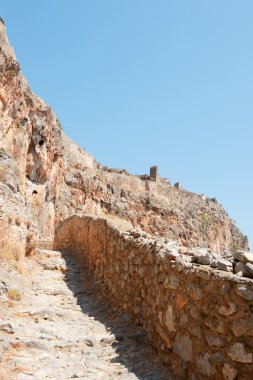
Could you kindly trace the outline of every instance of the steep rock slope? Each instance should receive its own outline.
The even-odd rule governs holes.
[[[128,174],[125,170],[108,169],[98,164],[94,158],[62,133],[59,121],[53,111],[37,96],[32,93],[26,80],[22,74],[13,50],[8,41],[4,24],[0,20],[0,229],[0,253],[11,251],[22,253],[34,241],[50,242],[53,238],[56,225],[61,221],[74,214],[89,214],[122,218],[152,234],[178,240],[185,246],[203,246],[218,252],[234,249],[247,249],[247,240],[230,219],[222,207],[216,202],[205,197],[172,187],[164,180],[153,181],[147,176],[136,176]]]

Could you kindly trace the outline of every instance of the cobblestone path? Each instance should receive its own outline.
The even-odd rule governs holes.
[[[12,314],[6,315],[13,326],[13,333],[0,332],[2,343],[11,347],[5,360],[12,369],[13,377],[19,380],[69,379],[102,380],[112,379],[123,380],[139,379],[144,380],[173,380],[168,370],[157,357],[155,352],[147,342],[144,331],[131,320],[127,314],[119,315],[112,311],[107,302],[99,297],[87,270],[81,266],[70,254],[61,254],[60,252],[40,250],[40,260],[43,270],[36,270],[27,280],[23,298],[13,310]]]

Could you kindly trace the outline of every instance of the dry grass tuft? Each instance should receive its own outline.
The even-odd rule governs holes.
[[[18,217],[10,217],[9,215],[8,220],[0,220],[0,259],[3,259],[7,261],[13,260],[18,261],[24,257],[25,253],[25,241],[22,236],[22,233],[16,235],[17,227],[17,223],[21,223],[21,219]]]
[[[15,289],[10,289],[7,294],[8,296],[11,300],[20,301],[21,299],[21,295],[19,291]]]
[[[24,251],[23,250],[23,245],[19,243],[15,243],[8,241],[9,242],[3,241],[1,241],[0,256],[0,258],[8,261],[13,260],[18,261],[20,258],[20,252]]]
[[[26,247],[25,256],[27,257],[31,257],[35,255],[36,254],[37,244],[34,242],[32,242],[26,245]]]
[[[28,257],[34,256],[36,253],[37,248],[37,244],[34,240],[34,236],[32,232],[28,233],[26,239],[26,243],[25,256]]]

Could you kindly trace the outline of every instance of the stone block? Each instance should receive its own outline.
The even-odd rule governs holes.
[[[239,263],[238,261],[235,265],[234,273],[235,271],[235,273],[244,272],[246,268],[244,263],[243,263],[239,261]]]
[[[202,340],[202,334],[203,336],[201,328],[197,326],[193,326],[195,327],[191,327],[191,335],[195,336],[196,337],[200,340]]]
[[[211,265],[213,263],[214,259],[211,253],[207,253],[203,255],[198,255],[193,257],[196,257],[197,261],[198,264],[205,265]]]
[[[220,347],[224,346],[224,342],[223,339],[220,338],[220,336],[216,335],[209,331],[210,330],[205,329],[204,332],[206,340],[209,346]]]
[[[183,309],[184,307],[188,302],[187,297],[186,298],[185,294],[179,293],[176,297],[176,302],[175,300],[176,306],[176,308],[179,310]]]
[[[157,324],[156,329],[156,330],[161,338],[164,342],[167,347],[170,348],[172,347],[171,344],[170,340],[168,336],[159,324],[158,326]]]
[[[166,311],[165,318],[165,325],[170,333],[176,331],[174,319],[173,313],[173,309],[171,305],[169,305]]]
[[[164,284],[165,288],[171,289],[172,290],[176,290],[179,286],[179,282],[176,276],[175,275],[171,275],[169,278],[167,277]]]
[[[237,370],[227,363],[226,362],[223,366],[222,371],[223,379],[226,380],[234,380],[236,378],[237,374]]]
[[[226,329],[224,324],[223,321],[215,318],[207,318],[205,321],[205,325],[210,328],[210,329],[219,333],[225,333]]]
[[[253,253],[249,252],[244,252],[244,259],[246,263],[250,263],[253,264]]]
[[[252,352],[247,352],[244,344],[242,343],[235,343],[231,346],[230,346],[227,352],[228,356],[234,361],[241,363],[253,363],[253,356]]]
[[[211,364],[209,360],[210,360],[211,356],[209,353],[205,353],[204,355],[200,356],[197,360],[197,367],[200,373],[209,377],[215,374],[216,370],[215,369]]]
[[[226,305],[221,305],[218,309],[219,314],[223,315],[224,316],[228,316],[234,314],[236,312],[237,308],[236,304],[231,302],[227,302],[229,303]]]
[[[233,272],[233,266],[232,262],[222,259],[218,259],[217,262],[217,269],[224,271],[231,272]]]
[[[186,335],[177,334],[175,341],[173,345],[173,352],[180,356],[183,360],[191,362],[193,358],[192,345],[192,340]]]
[[[253,289],[249,287],[246,286],[248,285],[239,285],[236,289],[236,293],[240,296],[249,301],[253,300]]]
[[[230,323],[231,331],[232,329],[233,333],[236,337],[245,336],[252,336],[253,338],[253,320],[246,319],[242,318],[235,320]]]
[[[203,293],[201,289],[198,285],[190,283],[189,282],[186,289],[191,298],[196,301],[197,300],[201,300],[203,297]]]
[[[252,276],[253,274],[253,264],[251,263],[246,263],[245,265],[246,271],[248,271]]]
[[[253,265],[253,253],[241,251],[237,251],[233,253],[233,255],[234,259],[235,259],[243,263],[252,263]]]

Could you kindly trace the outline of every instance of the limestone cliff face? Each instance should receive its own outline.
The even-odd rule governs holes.
[[[87,214],[103,216],[113,215],[124,219],[154,235],[180,240],[186,246],[204,246],[218,252],[235,248],[247,249],[247,241],[227,215],[221,205],[207,198],[171,187],[163,180],[153,181],[148,177],[142,178],[128,174],[123,170],[115,170],[102,167],[94,158],[62,133],[58,119],[52,110],[37,96],[32,93],[26,80],[22,74],[13,50],[8,41],[4,25],[0,20],[0,232],[1,249],[16,249],[15,243],[19,245],[20,252],[24,251],[26,244],[33,240],[49,240],[53,237],[56,224],[74,214],[80,215]]]
[[[50,234],[54,231],[55,208],[54,204],[62,165],[62,156],[61,133],[56,117],[49,107],[39,98],[32,93],[27,82],[21,73],[19,64],[6,36],[4,25],[0,21],[0,138],[1,160],[0,173],[1,207],[1,220],[5,230],[8,229],[13,236],[11,240],[21,243],[20,248],[21,250],[28,234],[36,236]],[[18,231],[22,231],[22,240],[20,234],[16,235],[16,226],[18,222]]]

